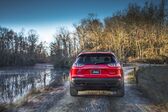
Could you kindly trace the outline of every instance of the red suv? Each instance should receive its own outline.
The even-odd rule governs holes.
[[[116,96],[124,96],[124,79],[123,72],[122,68],[117,60],[116,56],[113,53],[109,52],[83,52],[78,55],[76,60],[72,66],[72,67],[69,74],[70,74],[70,94],[71,96],[75,96],[78,95],[78,91],[87,90],[105,90],[116,91]]]

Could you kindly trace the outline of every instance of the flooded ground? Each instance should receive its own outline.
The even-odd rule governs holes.
[[[0,104],[5,103],[13,103],[21,99],[26,95],[32,90],[35,89],[42,88],[48,85],[54,80],[56,79],[54,78],[58,75],[64,74],[63,71],[59,70],[55,70],[53,67],[53,65],[47,64],[37,64],[33,67],[11,67],[1,68],[0,71]]]

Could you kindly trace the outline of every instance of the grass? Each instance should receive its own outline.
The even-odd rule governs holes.
[[[22,105],[25,105],[27,102],[30,96],[31,97],[35,96],[41,93],[41,90],[39,89],[34,89],[29,93],[28,93],[25,97],[20,100],[17,101],[17,103],[4,104],[0,104],[0,112],[4,112],[12,110]]]
[[[136,82],[136,80],[134,72],[132,72],[128,74],[127,79],[128,83],[133,84],[137,83]]]

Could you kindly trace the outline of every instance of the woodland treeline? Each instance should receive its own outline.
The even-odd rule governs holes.
[[[58,33],[54,34],[54,41],[50,43],[48,51],[47,52],[46,47],[43,42],[39,43],[37,33],[33,30],[29,31],[26,36],[23,32],[17,33],[6,28],[0,28],[0,66],[13,65],[28,65],[33,64],[39,62],[45,62],[49,60],[54,63],[58,67],[62,67],[69,66],[72,62],[78,53],[85,51],[109,51],[114,52],[121,61],[137,61],[153,63],[163,63],[168,62],[168,10],[166,10],[166,4],[165,0],[159,0],[160,4],[151,3],[155,1],[148,1],[142,6],[135,4],[129,4],[128,8],[124,10],[120,11],[115,14],[111,16],[105,17],[104,20],[100,20],[95,14],[89,14],[88,17],[84,18],[74,25],[75,30],[72,33],[65,28],[60,28]]]
[[[55,36],[55,42],[51,43],[51,55],[52,59],[56,61],[56,65],[60,65],[60,63],[67,66],[67,61],[69,58],[74,56],[80,52],[85,51],[110,51],[114,52],[121,61],[136,61],[152,63],[163,63],[168,62],[168,20],[167,16],[166,3],[164,0],[160,0],[159,4],[155,5],[151,2],[146,2],[142,8],[136,4],[130,4],[126,10],[120,11],[112,16],[106,17],[103,21],[96,17],[95,14],[89,14],[87,18],[82,19],[79,23],[74,25],[75,30],[72,34],[64,29],[60,30],[60,33]]]
[[[45,44],[42,42],[38,43],[38,36],[35,30],[30,30],[27,35],[23,33],[25,32],[23,31],[17,33],[12,30],[5,28],[0,27],[0,66],[13,66],[20,65],[18,66],[27,65],[33,65],[38,62],[45,62],[46,60],[47,54]]]

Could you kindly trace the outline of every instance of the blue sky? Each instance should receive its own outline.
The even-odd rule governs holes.
[[[40,40],[44,41],[51,42],[53,38],[53,34],[57,31],[58,31],[59,27],[65,27],[70,30],[73,30],[73,25],[74,23],[78,23],[82,18],[87,17],[88,13],[96,13],[98,18],[102,19],[105,17],[110,16],[117,12],[117,11],[125,9],[128,5],[129,3],[133,3],[135,2],[140,5],[144,4],[145,0],[0,0],[0,26],[4,27],[11,28],[18,32],[19,30],[20,32],[23,27],[27,32],[29,29],[34,29],[38,32]]]

